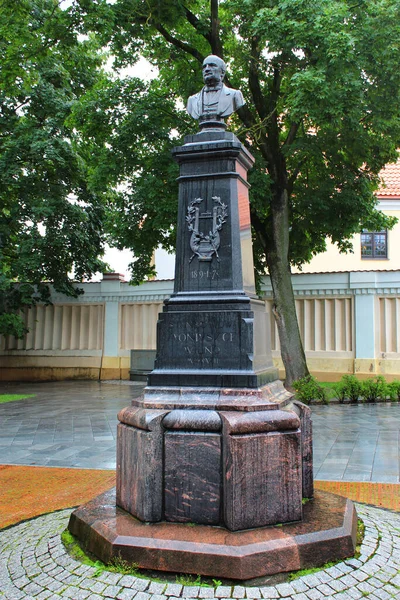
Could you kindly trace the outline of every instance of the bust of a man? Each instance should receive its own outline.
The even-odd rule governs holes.
[[[241,91],[229,88],[222,83],[226,72],[226,64],[222,59],[215,55],[209,55],[203,62],[202,70],[203,74],[204,86],[200,92],[190,97],[187,104],[187,111],[192,117],[201,121],[220,120],[230,115],[244,105],[244,101]]]

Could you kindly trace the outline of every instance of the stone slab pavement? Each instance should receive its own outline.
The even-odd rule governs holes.
[[[313,573],[273,585],[216,585],[212,587],[178,584],[174,578],[162,583],[143,577],[119,574],[81,564],[68,555],[59,535],[65,529],[71,510],[65,510],[42,516],[0,531],[0,600],[41,599],[55,600],[62,598],[97,600],[112,598],[118,600],[169,600],[202,598],[211,600],[229,598],[314,600],[331,598],[344,600],[363,598],[377,599],[400,598],[400,514],[364,505],[357,505],[357,510],[366,527],[365,536],[358,559],[350,559]],[[141,392],[142,386],[121,382],[53,382],[44,384],[0,384],[0,393],[35,393],[36,398],[0,405],[0,464],[12,464],[90,468],[115,468],[115,434],[117,412]],[[315,475],[320,479],[362,481],[399,482],[399,423],[400,409],[398,404],[345,406],[334,405],[313,407]]]
[[[118,411],[131,403],[131,399],[141,394],[143,384],[131,382],[65,381],[42,383],[0,383],[0,393],[27,393],[36,394],[35,398],[0,405],[0,464],[67,467],[99,469],[115,469],[115,442]],[[365,481],[385,483],[400,483],[400,405],[396,403],[372,404],[313,406],[314,454],[314,477],[319,480],[348,481]]]

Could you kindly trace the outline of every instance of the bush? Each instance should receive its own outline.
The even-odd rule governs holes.
[[[391,400],[394,401],[400,401],[400,381],[395,379],[391,383],[387,384],[388,391],[388,395],[389,395]]]
[[[370,379],[365,380],[361,382],[361,397],[363,402],[375,402],[380,399],[386,399],[388,393],[388,386],[383,376],[380,375]]]
[[[340,390],[343,398],[348,398],[351,403],[357,403],[359,398],[361,394],[361,382],[357,379],[355,375],[344,375],[339,383],[341,386]]]
[[[328,404],[327,394],[325,390],[314,377],[311,375],[300,379],[293,382],[293,387],[296,393],[296,398],[303,403],[308,404],[313,400],[324,403],[324,404]]]
[[[347,388],[345,382],[342,380],[332,385],[332,389],[336,398],[338,398],[339,402],[340,403],[344,403],[344,400],[348,397],[347,394]]]

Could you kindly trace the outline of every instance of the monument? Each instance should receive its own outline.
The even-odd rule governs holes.
[[[199,121],[200,132],[185,138],[185,143],[172,151],[180,166],[175,285],[171,298],[166,301],[157,325],[157,357],[142,397],[120,412],[117,439],[117,487],[72,513],[69,528],[90,551],[106,562],[117,556],[146,568],[242,579],[313,566],[354,554],[357,515],[350,500],[313,491],[311,421],[309,408],[293,400],[280,381],[270,351],[269,317],[264,303],[255,294],[247,173],[255,161],[250,153],[232,133],[226,131],[225,118],[244,105],[242,93],[224,86],[225,62],[211,54],[203,63],[204,88],[188,100],[188,112]]]

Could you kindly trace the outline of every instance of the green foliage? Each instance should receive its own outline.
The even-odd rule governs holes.
[[[2,116],[0,128],[0,334],[22,336],[26,331],[23,314],[24,309],[38,302],[48,302],[50,282],[57,291],[76,297],[80,291],[71,283],[71,273],[78,282],[102,269],[103,237],[102,230],[105,210],[104,195],[91,189],[88,179],[88,164],[82,151],[81,132],[68,120],[85,91],[92,88],[103,76],[100,70],[102,60],[97,42],[89,35],[80,40],[80,25],[70,9],[63,10],[55,0],[23,0],[17,3],[3,0],[0,16],[0,70],[0,112]]]
[[[200,575],[194,576],[196,575],[186,574],[178,574],[175,579],[176,583],[185,586],[198,586],[202,583]]]
[[[361,383],[355,375],[344,375],[341,380],[339,388],[340,392],[342,398],[348,398],[351,403],[357,403],[359,398],[361,394]]]
[[[363,402],[375,402],[378,400],[385,400],[389,393],[388,386],[383,376],[380,375],[373,378],[367,379],[361,382],[361,390],[360,395]]]
[[[278,160],[286,171],[290,201],[290,259],[293,264],[300,265],[324,249],[327,236],[344,251],[349,250],[351,236],[363,227],[379,229],[392,226],[394,221],[375,210],[376,201],[373,194],[378,182],[377,175],[383,166],[396,158],[400,139],[398,108],[400,81],[397,65],[400,58],[398,28],[400,6],[390,0],[369,0],[360,4],[344,1],[275,0],[271,3],[258,0],[232,0],[220,2],[218,16],[219,31],[213,37],[209,2],[194,0],[186,5],[179,3],[161,4],[154,0],[144,3],[139,0],[118,0],[109,7],[113,27],[101,33],[110,43],[117,67],[133,64],[143,55],[158,68],[158,75],[143,96],[145,106],[149,96],[150,109],[143,108],[147,123],[164,125],[167,112],[179,137],[195,126],[171,100],[185,100],[202,86],[199,61],[211,51],[223,54],[229,66],[229,83],[243,90],[248,106],[231,118],[230,126],[251,149],[256,158],[256,165],[250,176],[252,187],[253,224],[256,229],[256,263],[262,271],[265,267],[265,250],[262,239],[270,224],[273,196],[278,192]],[[160,237],[150,241],[146,230],[125,232],[124,240],[145,251],[144,258],[133,265],[134,281],[143,277],[151,252],[147,247],[160,242]],[[160,161],[155,177],[152,167],[149,171],[156,187],[155,195],[168,205],[173,200],[169,193],[168,177],[171,164],[168,158]],[[171,247],[174,238],[170,231],[172,211],[166,210],[159,221],[166,217],[161,238],[166,247]],[[148,206],[153,215],[155,198],[143,196],[143,214]],[[141,158],[144,173],[147,157],[153,153],[144,142],[145,151]],[[152,95],[156,92],[158,98],[168,98],[157,106],[152,105]],[[121,140],[117,134],[111,142],[112,147],[118,149]],[[125,196],[121,201],[130,214],[130,200]],[[161,143],[159,156],[170,149]],[[152,131],[157,141],[160,135],[155,125]],[[164,191],[158,188],[159,179],[165,183]]]
[[[35,397],[35,394],[0,394],[0,404],[5,403],[21,400],[27,399]]]
[[[339,382],[332,384],[332,388],[336,397],[338,398],[339,402],[340,403],[344,403],[347,397],[347,385],[346,383],[342,378]]]
[[[391,383],[387,384],[389,398],[393,401],[400,401],[400,380],[394,379]]]
[[[313,376],[309,375],[296,381],[292,384],[294,389],[296,393],[296,398],[302,402],[309,405],[311,401],[315,401],[323,403],[328,405],[328,400],[325,388],[321,385],[319,383]]]
[[[71,557],[78,561],[89,566],[94,567],[96,564],[83,550],[76,539],[68,530],[64,530],[61,534],[61,540]]]

